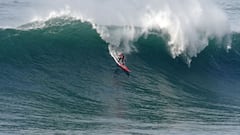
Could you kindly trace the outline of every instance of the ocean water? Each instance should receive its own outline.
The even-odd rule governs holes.
[[[184,0],[180,1],[174,0],[124,0],[120,1],[106,0],[102,1],[96,0],[80,1],[65,0],[51,1],[43,0],[39,1],[27,0],[0,0],[0,118],[0,135],[77,135],[81,134],[88,135],[202,135],[240,135],[240,32],[240,12],[238,0]],[[127,60],[126,64],[132,71],[129,76],[118,67],[110,54],[112,52],[123,52],[126,56]]]

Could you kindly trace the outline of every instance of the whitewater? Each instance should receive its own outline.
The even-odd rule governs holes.
[[[211,0],[123,0],[119,1],[107,0],[80,0],[76,1],[70,0],[46,1],[18,0],[0,1],[0,122],[0,134],[111,134],[122,134],[171,135],[190,134],[202,135],[221,134],[238,135],[240,130],[240,95],[239,91],[240,85],[240,59],[239,7],[240,3],[236,0],[227,1],[223,0],[217,1]],[[127,65],[132,71],[128,77],[116,64],[111,55],[122,51],[127,57]]]
[[[194,0],[196,1],[185,0],[180,2],[174,0],[170,1],[162,0],[161,1],[157,0],[148,1],[144,0],[138,1],[120,1],[122,2],[108,1],[100,2],[95,0],[87,1],[89,2],[83,1],[74,2],[72,1],[63,0],[58,2],[37,2],[25,1],[19,4],[33,4],[33,7],[38,9],[27,8],[21,11],[20,8],[20,14],[24,14],[24,18],[31,19],[32,22],[43,22],[52,18],[66,16],[81,20],[90,22],[100,35],[102,39],[111,45],[117,46],[118,50],[125,53],[129,53],[137,49],[133,46],[133,42],[138,40],[142,36],[147,36],[150,34],[155,34],[159,36],[168,35],[167,45],[172,56],[174,58],[181,55],[185,57],[189,65],[192,57],[197,56],[208,44],[208,40],[212,38],[216,38],[220,40],[230,33],[230,27],[226,16],[223,11],[211,2],[207,1],[202,1]],[[230,42],[225,46],[230,49]],[[37,28],[45,24],[38,24]],[[16,0],[12,3],[18,3]],[[17,26],[21,24],[13,24]]]

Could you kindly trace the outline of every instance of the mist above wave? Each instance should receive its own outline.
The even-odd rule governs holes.
[[[180,1],[174,0],[125,0],[117,1],[105,0],[101,1],[95,0],[90,0],[86,1],[82,0],[77,1],[69,0],[61,0],[57,2],[47,1],[43,1],[39,2],[32,2],[32,6],[39,12],[31,12],[30,16],[32,16],[32,21],[37,22],[43,22],[52,18],[64,16],[69,16],[82,21],[86,21],[90,22],[100,35],[103,40],[112,45],[119,51],[130,53],[137,50],[134,46],[134,42],[138,40],[139,37],[144,36],[146,37],[150,34],[155,34],[159,36],[163,36],[163,33],[168,35],[166,41],[169,51],[173,58],[180,56],[184,56],[189,64],[192,57],[196,57],[209,43],[209,39],[215,38],[220,40],[230,33],[230,27],[227,18],[224,12],[216,6],[213,2],[205,0],[184,0]],[[31,11],[35,11],[33,8]]]

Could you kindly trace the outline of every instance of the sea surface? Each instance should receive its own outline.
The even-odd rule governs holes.
[[[240,0],[185,0],[181,1],[175,0],[124,0],[120,1],[108,0],[81,0],[77,1],[67,0],[50,1],[46,0],[37,1],[33,0],[0,0],[0,114],[0,135],[128,135],[240,135],[240,129],[240,7]],[[118,67],[110,54],[112,52],[123,52],[126,57],[126,64],[132,72],[128,75]]]

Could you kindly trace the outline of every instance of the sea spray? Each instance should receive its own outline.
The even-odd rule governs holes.
[[[172,57],[175,58],[179,56],[183,56],[188,64],[191,62],[192,57],[196,57],[205,47],[209,45],[209,39],[218,39],[220,40],[230,33],[230,28],[225,13],[216,6],[213,2],[205,0],[185,0],[181,1],[171,0],[132,0],[112,1],[108,0],[101,2],[95,0],[83,1],[85,0],[75,1],[62,0],[57,3],[47,2],[49,1],[36,2],[39,4],[34,4],[39,10],[41,6],[44,8],[35,14],[36,15],[28,14],[32,17],[32,21],[39,22],[46,22],[46,21],[54,18],[66,16],[73,19],[80,20],[84,22],[86,21],[92,24],[93,28],[99,33],[100,37],[110,45],[114,45],[117,50],[126,53],[130,53],[137,50],[134,44],[141,37],[151,35],[153,31],[159,36],[166,35],[170,36],[166,40],[166,45]],[[231,48],[229,44],[227,48]],[[24,11],[28,11],[26,8]],[[45,24],[40,26],[46,26]]]

